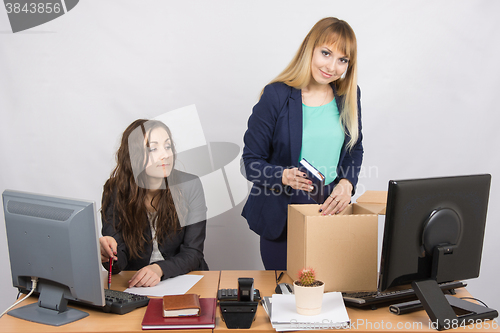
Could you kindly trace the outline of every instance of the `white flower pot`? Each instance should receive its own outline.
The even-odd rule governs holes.
[[[313,287],[308,286],[306,287],[298,285],[294,281],[294,292],[295,296],[296,308],[298,314],[311,316],[313,315],[317,315],[321,313],[321,309],[323,297],[324,289],[325,286],[323,282],[321,286],[317,286]]]

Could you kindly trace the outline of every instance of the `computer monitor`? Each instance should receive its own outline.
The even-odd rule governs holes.
[[[72,300],[99,306],[105,306],[103,279],[101,273],[100,254],[95,206],[92,202],[6,190],[3,194],[3,203],[13,285],[21,290],[31,290],[31,277],[39,278],[36,290],[39,294],[38,302],[9,311],[9,315],[35,322],[58,326],[86,317],[88,313],[67,306],[68,301]]]
[[[491,178],[489,174],[391,181],[389,185],[379,281],[379,290],[384,291],[388,288],[411,283],[430,318],[439,330],[447,328],[446,323],[458,320],[493,319],[499,315],[496,311],[443,294],[437,283],[475,278],[479,276]],[[462,315],[458,316],[453,309],[462,308]]]

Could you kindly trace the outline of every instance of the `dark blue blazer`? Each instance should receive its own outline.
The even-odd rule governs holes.
[[[279,237],[285,229],[287,221],[287,209],[289,203],[312,203],[303,192],[294,190],[282,184],[282,174],[284,169],[298,166],[298,161],[301,151],[303,122],[301,90],[289,86],[279,82],[266,86],[259,102],[254,106],[253,111],[248,121],[248,128],[244,136],[244,146],[242,158],[242,172],[247,179],[253,183],[252,189],[242,212],[242,216],[246,218],[251,230],[267,239],[273,240]],[[347,179],[356,187],[363,156],[361,120],[360,91],[358,87],[358,104],[359,138],[357,142],[350,151],[346,149],[346,145],[350,138],[346,135],[337,167],[337,178],[325,188],[326,193],[331,193],[335,185],[343,178]],[[332,84],[332,87],[339,111],[342,112],[343,98],[338,96]],[[325,142],[326,150],[329,142]]]

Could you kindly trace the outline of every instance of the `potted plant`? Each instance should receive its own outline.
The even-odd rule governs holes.
[[[322,304],[324,289],[324,282],[316,279],[316,272],[311,268],[304,268],[298,272],[298,280],[294,281],[294,290],[297,313],[303,315],[316,315],[320,313]]]

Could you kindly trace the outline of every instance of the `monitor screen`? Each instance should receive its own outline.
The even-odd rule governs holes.
[[[88,313],[67,307],[68,300],[72,300],[100,306],[105,306],[104,289],[101,268],[95,205],[91,202],[6,190],[3,194],[3,204],[13,285],[22,290],[31,290],[32,276],[38,279],[36,290],[39,294],[39,302],[10,311],[8,314],[28,320],[58,326],[85,317]]]
[[[379,290],[382,291],[392,287],[410,283],[417,280],[434,279],[439,283],[443,282],[475,278],[479,276],[490,186],[491,174],[391,181],[389,185],[379,281]]]

